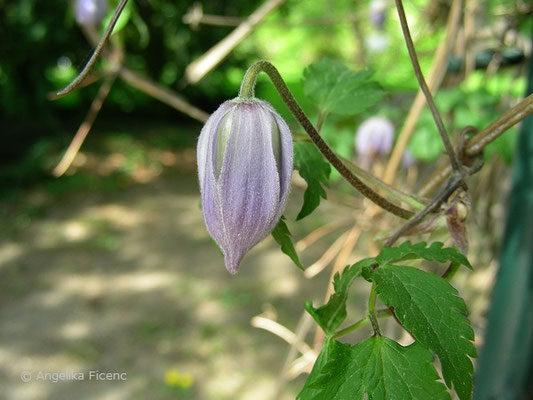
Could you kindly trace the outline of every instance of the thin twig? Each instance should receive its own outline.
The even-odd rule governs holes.
[[[484,148],[486,146],[500,136],[504,132],[525,118],[533,112],[533,95],[529,95],[518,104],[506,112],[497,120],[481,131],[467,143],[466,154],[469,156],[475,156],[480,154]]]
[[[270,13],[281,5],[286,0],[266,0],[262,5],[255,10],[252,14],[227,36],[206,52],[199,58],[187,66],[185,72],[185,77],[189,83],[194,84],[198,82],[219,64],[224,58],[228,56],[235,47],[244,40],[263,19]]]
[[[288,353],[277,381],[276,392],[272,399],[279,399],[287,381],[288,377],[288,373],[292,365],[298,354],[298,351],[295,344],[304,341],[305,337],[313,325],[313,320],[310,314],[305,311],[304,310],[295,330],[295,334],[297,340],[291,345]],[[307,357],[305,361],[309,361]]]
[[[261,316],[256,316],[251,319],[251,325],[256,328],[264,329],[276,335],[290,344],[295,346],[300,353],[304,354],[314,354],[313,348],[312,350],[309,345],[299,339],[294,333],[284,326],[275,321],[265,317]]]
[[[170,89],[155,82],[140,73],[130,69],[126,66],[122,65],[119,71],[119,78],[131,86],[144,93],[168,105],[176,110],[185,114],[203,123],[207,121],[209,114],[188,102],[187,99],[181,96]],[[94,46],[97,40],[96,31],[89,29],[84,29],[83,31],[88,41]],[[109,58],[114,57],[118,53],[120,58],[124,58],[119,49],[112,47],[110,50],[104,49],[104,54]]]
[[[68,85],[64,88],[56,93],[57,98],[68,94],[78,88],[90,72],[98,60],[110,36],[119,17],[127,2],[127,0],[120,0],[114,13],[112,18],[108,24],[104,33],[93,53],[91,57],[77,77]]]
[[[310,279],[317,275],[324,270],[335,257],[341,250],[343,245],[345,242],[349,232],[344,232],[340,237],[336,239],[333,243],[322,255],[318,260],[311,265],[305,270],[304,275],[306,278]]]
[[[133,87],[158,100],[187,115],[194,119],[203,123],[207,121],[209,114],[188,102],[187,100],[168,88],[152,81],[139,73],[125,67],[123,67],[119,72],[119,77]]]
[[[335,220],[323,225],[309,233],[309,234],[295,243],[295,249],[299,252],[301,252],[326,235],[349,223],[344,219],[340,220]]]
[[[437,108],[430,90],[425,80],[419,64],[418,59],[411,36],[402,2],[401,0],[395,0],[404,38],[407,46],[408,51],[413,67],[416,76],[420,87],[423,92],[436,124],[440,135],[454,171],[460,172],[460,166],[458,162],[441,117]]]
[[[428,84],[433,94],[440,85],[446,73],[450,53],[455,40],[461,19],[461,4],[462,0],[454,0],[451,7],[446,27],[446,35],[439,45],[435,53],[432,61],[428,78]],[[418,91],[399,134],[397,140],[387,164],[385,172],[383,176],[383,181],[390,185],[393,182],[407,144],[415,129],[425,104],[424,96],[421,90]]]
[[[446,188],[444,188],[426,208],[418,213],[412,218],[389,238],[386,243],[386,246],[392,246],[396,240],[400,237],[405,233],[417,225],[423,220],[426,215],[433,212],[440,207],[442,203],[446,201],[451,194],[462,184],[462,179],[457,179],[448,184]]]
[[[117,71],[106,77],[106,78],[100,87],[98,92],[92,103],[84,121],[83,121],[64,154],[61,160],[57,165],[52,172],[54,176],[59,177],[63,175],[68,169],[78,153],[80,148],[91,129],[102,107],[104,101],[108,95],[117,75]]]
[[[451,195],[460,187],[463,186],[466,191],[466,186],[464,182],[464,177],[475,173],[479,171],[483,165],[483,160],[479,160],[476,164],[471,167],[463,167],[464,173],[454,173],[448,181],[446,186],[434,199],[427,207],[412,218],[393,235],[392,235],[385,245],[392,246],[397,239],[420,223],[426,215],[437,210],[442,204],[446,202]]]

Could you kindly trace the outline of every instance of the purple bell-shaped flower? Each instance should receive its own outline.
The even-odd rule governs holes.
[[[95,26],[100,23],[107,11],[108,5],[106,0],[76,0],[75,5],[75,17],[78,24],[88,26]]]
[[[355,148],[364,168],[368,168],[377,155],[385,155],[389,153],[392,147],[394,138],[394,127],[388,119],[378,116],[374,116],[364,121],[359,127],[356,134],[355,143]]]
[[[224,253],[226,268],[232,274],[237,273],[242,259],[247,252],[271,232],[280,218],[287,202],[293,164],[293,147],[291,133],[286,123],[267,102],[256,99],[241,99],[237,98],[223,103],[210,117],[201,131],[197,148],[197,160],[202,203],[202,211],[208,231]]]

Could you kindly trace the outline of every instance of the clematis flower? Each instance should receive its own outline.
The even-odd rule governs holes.
[[[369,15],[371,23],[378,29],[383,30],[385,23],[386,18],[386,14],[388,6],[387,2],[384,0],[372,0],[369,5]]]
[[[78,24],[88,26],[95,26],[100,23],[100,22],[106,14],[108,5],[106,0],[76,0],[75,5],[75,17]]]
[[[268,103],[254,98],[245,100],[237,98],[223,103],[210,117],[201,131],[197,148],[197,157],[203,216],[209,232],[224,254],[226,267],[231,274],[237,273],[242,259],[248,251],[271,232],[280,218],[288,200],[293,162],[293,147],[291,134],[288,126]]]
[[[357,153],[361,159],[364,167],[368,167],[376,155],[385,155],[389,153],[392,147],[394,135],[394,127],[388,119],[378,116],[374,116],[364,121],[357,130],[355,142],[355,146]]]

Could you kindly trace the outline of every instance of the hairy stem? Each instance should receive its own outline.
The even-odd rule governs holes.
[[[425,80],[421,70],[416,52],[409,29],[402,1],[400,0],[395,0],[403,34],[416,77],[420,87],[425,96],[427,102],[438,129],[440,135],[454,171],[460,171],[460,167],[454,151],[445,128],[442,119],[433,99],[431,92]]]
[[[375,310],[375,306],[377,298],[376,284],[372,282],[372,285],[369,298],[368,307],[368,317],[373,328],[374,332],[375,335],[379,335],[380,336],[381,334]]]
[[[76,89],[81,85],[96,63],[101,55],[108,40],[111,35],[115,25],[119,18],[128,0],[121,0],[118,4],[113,16],[108,24],[102,37],[96,47],[91,57],[82,70],[74,80],[64,88],[56,93],[57,98],[68,94]]]
[[[247,70],[240,89],[239,97],[245,99],[250,99],[254,97],[254,90],[256,78],[260,72],[265,72],[269,77],[288,108],[307,133],[322,154],[352,186],[356,188],[359,192],[379,206],[389,212],[404,219],[410,218],[414,213],[390,202],[366,185],[356,176],[351,172],[326,143],[321,137],[295,99],[277,70],[272,64],[266,61],[258,61]]]

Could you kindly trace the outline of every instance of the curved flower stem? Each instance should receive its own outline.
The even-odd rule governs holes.
[[[382,208],[397,216],[408,220],[413,214],[412,212],[404,209],[390,202],[362,182],[358,177],[353,174],[325,142],[294,98],[277,69],[270,63],[266,61],[258,61],[251,66],[247,71],[242,82],[239,94],[239,97],[243,99],[250,99],[254,97],[254,89],[257,76],[261,72],[265,72],[269,77],[288,108],[307,133],[313,142],[324,156],[351,185],[356,188],[359,192]]]
[[[440,135],[454,171],[460,172],[461,170],[454,151],[449,139],[441,117],[433,99],[431,92],[425,80],[420,67],[417,56],[411,36],[402,2],[401,0],[395,0],[403,34],[416,77],[418,81],[420,88],[424,94],[438,129]]]
[[[370,323],[370,319],[368,316],[343,329],[338,331],[334,334],[332,338],[335,339],[349,334]],[[381,309],[376,312],[377,318],[384,318],[392,316],[392,311],[389,309]]]
[[[67,86],[56,93],[56,98],[58,98],[68,94],[76,89],[81,85],[96,63],[101,55],[108,40],[111,35],[115,25],[119,18],[123,9],[126,6],[127,0],[121,0],[117,6],[112,18],[108,24],[102,37],[96,47],[91,57],[85,66],[75,79],[69,84]]]

